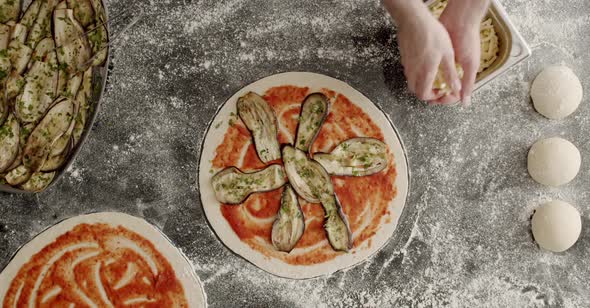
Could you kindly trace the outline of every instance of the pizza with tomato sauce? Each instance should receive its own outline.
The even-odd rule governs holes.
[[[46,230],[21,249],[0,275],[0,302],[3,307],[200,307],[205,307],[205,296],[191,266],[181,253],[169,243],[163,234],[142,219],[119,213],[98,213],[76,217],[64,221]]]
[[[330,273],[362,261],[381,248],[392,234],[403,209],[408,189],[407,163],[401,142],[391,123],[381,111],[362,94],[341,81],[322,75],[310,73],[284,73],[260,80],[239,91],[221,108],[207,133],[201,157],[199,181],[203,206],[208,219],[218,235],[229,248],[263,269],[277,275],[290,278],[307,278]]]

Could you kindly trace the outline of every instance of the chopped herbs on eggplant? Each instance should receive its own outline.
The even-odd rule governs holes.
[[[318,93],[312,93],[306,97],[302,105],[296,137],[295,146],[302,151],[307,152],[310,150],[311,146],[315,140],[328,113],[329,107],[329,100],[324,94]]]
[[[336,146],[332,152],[327,154],[323,153],[314,154],[313,159],[322,165],[330,175],[351,176],[365,176],[377,173],[385,169],[388,163],[387,154],[387,146],[382,141],[372,138],[360,137],[347,140]]]
[[[14,161],[17,157],[19,150],[19,143],[20,127],[18,122],[16,118],[11,114],[10,114],[4,124],[5,125],[0,126],[0,173],[4,172],[12,165]]]
[[[238,204],[243,202],[252,193],[269,191],[277,189],[283,186],[286,182],[286,177],[282,166],[274,164],[264,169],[249,173],[245,173],[234,167],[230,167],[221,171],[212,177],[212,184],[216,198],[219,202],[227,204]]]
[[[316,203],[320,202],[323,195],[326,194],[330,195],[333,194],[333,188],[331,180],[328,174],[319,163],[309,159],[303,151],[291,146],[285,146],[283,149],[283,161],[286,173],[289,180],[290,184],[302,198],[309,202]]]
[[[268,103],[262,97],[255,93],[250,92],[238,99],[237,106],[239,116],[242,120],[252,135],[257,153],[262,162],[267,163],[274,160],[280,159],[281,155],[280,147],[278,141],[278,132],[276,115]]]
[[[280,251],[289,252],[293,249],[303,234],[305,226],[304,216],[299,204],[297,195],[291,186],[287,183],[281,197],[281,205],[275,221],[272,228],[271,237],[272,242],[275,248]]]
[[[72,100],[68,99],[64,99],[51,108],[32,132],[28,139],[24,149],[23,158],[23,164],[34,173],[40,170],[51,152],[51,147],[57,139],[65,133],[70,125],[74,108],[74,104]]]

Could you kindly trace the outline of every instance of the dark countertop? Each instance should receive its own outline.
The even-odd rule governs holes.
[[[203,282],[210,307],[284,306],[315,307],[387,306],[438,307],[443,306],[492,307],[590,307],[590,238],[588,208],[590,200],[590,133],[589,95],[590,2],[583,0],[561,1],[503,0],[511,18],[532,48],[534,56],[478,91],[470,108],[427,107],[407,94],[395,42],[395,33],[378,0],[319,1],[203,0],[128,1],[110,0],[111,14],[129,6],[145,8],[146,17],[114,43],[111,74],[98,120],[78,158],[66,175],[48,191],[37,195],[0,195],[0,269],[6,265],[14,251],[43,229],[63,219],[83,213],[110,210],[126,212],[144,218],[161,228],[189,257]],[[297,282],[271,276],[228,250],[214,235],[203,214],[196,183],[198,159],[205,129],[219,105],[244,85],[263,77],[283,71],[312,71],[336,77],[358,89],[386,111],[400,132],[407,148],[412,172],[412,190],[397,231],[387,246],[372,258],[354,268],[325,277]],[[531,80],[545,65],[562,63],[572,67],[582,81],[586,95],[578,111],[564,121],[550,121],[535,113],[528,94]],[[526,150],[537,138],[560,135],[578,145],[584,161],[578,178],[561,189],[549,189],[535,183],[526,172]],[[532,241],[528,220],[536,204],[555,197],[573,203],[583,215],[582,237],[572,249],[558,254],[541,251]]]

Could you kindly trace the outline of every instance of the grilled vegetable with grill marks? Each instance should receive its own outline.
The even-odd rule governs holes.
[[[25,165],[21,165],[13,169],[5,175],[5,179],[7,183],[13,186],[16,186],[21,184],[25,182],[30,178],[32,174],[29,169],[24,166]]]
[[[29,34],[27,38],[27,45],[34,47],[43,39],[47,37],[51,37],[51,18],[54,10],[58,4],[58,0],[40,0],[40,6],[37,13]]]
[[[45,173],[41,172],[37,172],[32,174],[30,178],[24,183],[19,187],[26,191],[34,192],[38,192],[44,190],[52,181],[55,176],[56,172]]]
[[[50,155],[44,163],[40,171],[45,172],[55,171],[62,167],[66,161],[73,148],[73,138],[69,138],[65,149],[60,153],[56,155]]]
[[[18,18],[20,14],[21,6],[21,1],[19,0],[0,0],[0,23],[5,23],[9,21],[16,21]]]
[[[22,18],[21,17],[20,23],[24,25],[28,28],[32,28],[36,21],[40,8],[42,0],[33,0],[29,5],[25,11]]]
[[[94,10],[92,4],[90,0],[67,0],[67,7],[73,10],[76,20],[78,20],[82,27],[86,27],[91,24],[94,20]]]
[[[66,132],[72,119],[72,115],[74,110],[74,105],[71,99],[64,99],[51,108],[45,116],[32,132],[27,141],[23,154],[23,165],[33,172],[39,171],[44,164],[51,151],[51,147],[58,138]]]
[[[275,221],[272,228],[271,237],[272,242],[275,248],[280,251],[289,252],[293,249],[303,234],[305,227],[305,223],[303,213],[299,205],[298,198],[295,192],[291,186],[286,184],[281,199],[281,205]]]
[[[278,133],[277,124],[277,120],[274,111],[262,97],[255,93],[250,92],[239,98],[237,104],[238,114],[252,135],[257,153],[262,162],[267,163],[274,160],[280,159],[281,153],[277,137]]]
[[[324,226],[329,242],[333,248],[338,251],[347,251],[351,249],[353,244],[352,235],[348,222],[336,195],[332,194],[333,195],[327,195],[323,197],[321,203],[326,214]]]
[[[18,122],[15,117],[11,114],[5,122],[4,125],[0,126],[0,173],[5,172],[12,164],[18,155],[19,147],[19,141],[20,127]]]
[[[245,173],[234,167],[230,167],[221,171],[212,177],[212,183],[216,198],[219,202],[227,204],[238,204],[243,202],[250,194],[258,192],[264,192],[278,189],[286,183],[285,173],[282,166],[274,164],[269,166],[264,169],[255,172]]]
[[[17,97],[15,107],[15,112],[20,121],[25,123],[32,122],[37,122],[46,112],[57,95],[58,72],[55,52],[51,52],[47,57],[46,62],[36,61],[27,74],[25,78],[25,85],[21,94]]]
[[[0,22],[0,51],[1,51],[8,48],[8,45],[10,41],[12,28],[8,25],[2,24]]]
[[[73,10],[69,9],[56,9],[53,14],[53,20],[54,38],[57,48],[57,54],[60,67],[71,76],[76,74],[81,71],[85,71],[91,64],[89,61],[92,55],[92,51],[85,34],[85,31],[75,18]]]
[[[21,24],[16,24],[13,29],[11,41],[10,41],[8,46],[7,53],[10,59],[12,66],[12,71],[19,75],[22,75],[26,68],[31,58],[33,50],[30,46],[24,43],[26,39],[28,31],[27,27]]]
[[[333,191],[331,180],[328,174],[320,164],[312,160],[308,159],[307,155],[302,151],[291,146],[285,146],[283,149],[283,161],[286,173],[290,183],[298,194],[300,196],[308,202],[317,203],[321,201],[321,195],[331,195]]]
[[[10,107],[7,99],[6,98],[5,88],[0,83],[0,126],[3,125],[8,117]]]
[[[329,105],[329,100],[323,93],[312,93],[306,97],[302,105],[296,137],[295,147],[307,153],[310,150],[311,146],[315,140],[328,113]]]
[[[331,153],[327,154],[320,153],[314,154],[313,159],[322,165],[330,175],[351,176],[364,176],[373,174],[381,171],[385,169],[387,165],[387,147],[382,141],[372,138],[360,137],[347,140],[338,145]]]
[[[348,251],[352,246],[351,232],[346,218],[336,197],[330,177],[320,164],[308,158],[303,151],[294,148],[290,146],[286,146],[283,150],[283,160],[285,165],[285,169],[290,183],[300,196],[310,202],[321,203],[324,209],[326,218],[324,226],[329,241],[333,248],[339,251]]]

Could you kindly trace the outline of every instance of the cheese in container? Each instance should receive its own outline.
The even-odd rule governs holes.
[[[481,50],[481,58],[480,67],[476,79],[474,91],[482,87],[493,79],[504,73],[511,68],[531,55],[531,50],[521,35],[510,20],[505,10],[497,0],[492,0],[487,13],[482,21],[480,28]],[[439,18],[446,6],[448,0],[429,0],[426,4],[435,17]],[[440,91],[450,92],[449,86],[445,82],[440,73],[435,82],[435,88],[442,90]]]

